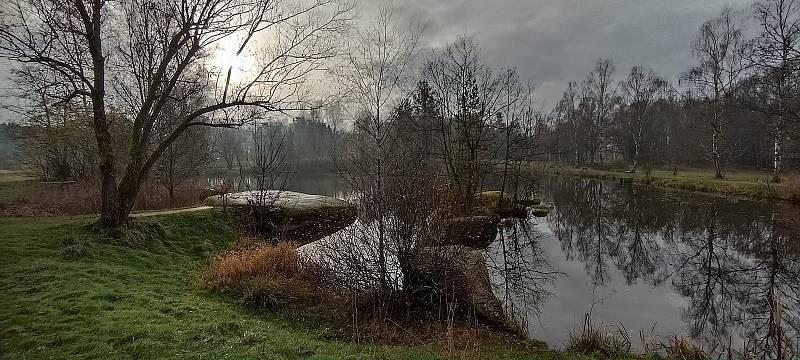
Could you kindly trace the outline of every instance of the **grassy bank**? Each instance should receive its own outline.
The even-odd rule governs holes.
[[[459,358],[575,358],[570,354],[532,349],[515,343],[487,342],[481,339],[472,339],[468,347],[455,347],[445,341],[431,340],[414,344],[355,344],[336,336],[326,323],[300,312],[285,310],[257,311],[249,310],[233,299],[192,288],[192,278],[208,261],[210,254],[224,248],[234,235],[215,211],[206,211],[157,217],[152,220],[167,234],[163,242],[142,243],[138,249],[114,245],[89,233],[92,217],[24,218],[0,218],[0,246],[4,254],[0,272],[0,358],[267,358],[271,359],[330,358],[433,359],[453,356]]]
[[[641,169],[635,173],[628,173],[622,170],[604,170],[582,167],[576,168],[569,165],[564,165],[549,163],[538,163],[533,165],[534,170],[543,173],[616,181],[625,178],[630,178],[635,183],[651,185],[666,188],[717,194],[729,196],[796,201],[800,198],[797,179],[786,177],[780,184],[770,183],[770,176],[758,172],[739,170],[726,172],[725,179],[715,179],[712,171],[701,169],[679,169],[676,176],[672,170],[660,169],[654,169],[648,174]]]
[[[0,170],[0,203],[11,203],[26,199],[30,196],[35,183],[34,179],[18,171],[4,170]]]

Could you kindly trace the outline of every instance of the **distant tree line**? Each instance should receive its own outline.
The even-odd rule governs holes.
[[[249,160],[258,149],[257,133],[268,126],[270,132],[275,132],[281,134],[282,141],[280,147],[270,150],[274,152],[280,152],[284,159],[275,171],[284,172],[311,170],[321,170],[334,171],[334,152],[338,144],[342,144],[349,134],[342,130],[337,130],[333,116],[321,111],[308,111],[288,119],[267,119],[256,124],[236,129],[217,129],[213,137],[212,150],[216,160],[212,165],[212,170],[237,171],[246,170],[249,165]]]
[[[739,167],[771,170],[773,181],[778,182],[787,168],[797,169],[800,159],[798,119],[800,112],[800,3],[793,0],[765,0],[754,3],[752,16],[726,8],[716,17],[704,22],[692,45],[693,64],[682,74],[677,84],[672,84],[646,66],[633,66],[618,83],[615,66],[611,60],[600,59],[584,81],[570,82],[550,117],[543,141],[547,159],[577,166],[586,164],[599,165],[624,161],[633,172],[644,163],[675,168],[679,166],[712,166],[716,177],[724,177],[725,167]]]

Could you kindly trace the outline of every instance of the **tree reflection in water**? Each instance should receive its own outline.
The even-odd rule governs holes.
[[[627,284],[633,286],[670,287],[687,300],[683,315],[687,335],[706,347],[708,351],[727,357],[786,359],[798,355],[798,336],[800,328],[800,243],[798,227],[799,211],[791,206],[662,191],[656,189],[589,180],[552,177],[543,179],[544,196],[557,207],[546,220],[568,261],[580,261],[595,286],[603,287],[610,279],[612,267],[624,276]],[[549,269],[530,218],[501,233],[491,250],[502,253],[490,256],[512,279],[501,292],[509,304],[537,304],[547,292],[543,282],[552,281],[554,273]],[[534,275],[516,276],[519,269],[531,265],[539,269]],[[523,288],[530,299],[514,298],[516,288]]]
[[[543,253],[540,240],[540,235],[533,226],[534,218],[514,220],[507,226],[498,229],[497,240],[485,250],[485,256],[495,294],[501,301],[507,314],[513,318],[524,330],[528,327],[528,321],[532,315],[538,314],[539,306],[545,298],[549,297],[548,285],[552,284],[557,273],[552,270]]]

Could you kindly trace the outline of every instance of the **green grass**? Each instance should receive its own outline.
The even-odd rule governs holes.
[[[712,171],[703,169],[679,169],[677,175],[674,175],[672,170],[658,169],[653,169],[648,177],[644,170],[640,169],[635,173],[627,173],[621,170],[603,170],[588,168],[575,168],[571,166],[548,163],[540,163],[533,165],[537,171],[554,174],[606,180],[618,180],[622,178],[632,178],[633,182],[667,188],[718,194],[729,196],[770,199],[790,200],[795,194],[791,194],[785,185],[770,183],[771,176],[760,172],[742,170],[728,171],[723,179],[715,179]]]
[[[21,171],[9,170],[0,170],[0,183],[5,182],[32,181],[36,179]]]
[[[434,342],[417,346],[396,346],[384,344],[354,344],[336,339],[324,323],[296,312],[250,310],[233,299],[196,289],[191,286],[193,274],[207,262],[210,254],[224,248],[234,235],[216,211],[204,211],[151,218],[168,233],[164,241],[152,242],[137,249],[113,245],[90,233],[92,217],[22,218],[0,218],[0,247],[3,257],[0,267],[0,358],[105,358],[122,359],[181,358],[324,359],[328,358],[435,359],[446,353],[444,344]],[[478,347],[469,353],[472,358],[514,358],[559,359],[573,355],[540,350],[533,354],[498,344]]]
[[[21,172],[6,170],[0,170],[0,203],[14,203],[19,201],[28,199],[32,192],[34,185],[36,184],[35,179],[28,176]]]

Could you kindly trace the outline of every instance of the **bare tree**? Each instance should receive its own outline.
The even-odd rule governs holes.
[[[788,125],[800,117],[800,111],[795,104],[798,92],[797,72],[800,68],[798,61],[800,50],[800,2],[793,0],[763,0],[755,4],[755,15],[759,22],[760,30],[754,42],[751,60],[760,73],[756,78],[760,89],[766,93],[758,104],[754,104],[756,109],[766,114],[771,128],[773,151],[772,182],[779,182],[783,163],[783,143]]]
[[[280,112],[307,107],[303,84],[308,74],[325,67],[325,61],[337,52],[334,39],[346,23],[352,4],[344,0],[313,0],[293,2],[277,0],[169,0],[165,1],[135,0],[117,4],[102,0],[10,0],[0,11],[0,56],[14,61],[20,70],[37,75],[33,78],[21,79],[20,86],[45,88],[48,101],[59,103],[85,102],[91,109],[93,131],[96,139],[102,188],[100,225],[118,227],[126,221],[142,182],[160,157],[181,134],[192,126],[233,127],[258,117],[265,112]],[[196,109],[165,127],[161,114],[166,103],[176,96],[175,90],[178,85],[185,89],[179,96],[191,96],[201,93],[208,94]],[[127,159],[123,161],[113,148],[112,120],[107,116],[111,107],[123,108],[132,121],[132,131],[124,140],[128,145]],[[228,57],[250,56],[254,63],[251,69],[242,70],[240,64],[232,63],[221,66],[209,66],[215,53],[225,46],[235,49]],[[158,129],[163,129],[167,136],[157,137]],[[120,164],[124,164],[120,173],[113,171]]]
[[[331,128],[334,134],[342,130],[342,125],[344,121],[344,118],[342,109],[342,105],[340,101],[334,101],[327,105],[325,111],[328,124]]]
[[[242,138],[242,133],[236,130],[230,129],[217,129],[214,136],[216,152],[224,162],[227,170],[231,171],[237,163],[237,158],[241,156],[242,146],[246,140]]]
[[[501,78],[502,83],[503,103],[501,110],[498,114],[497,130],[501,133],[501,142],[499,151],[502,155],[502,171],[500,191],[502,200],[504,194],[511,194],[512,202],[516,202],[519,190],[520,180],[522,173],[522,164],[530,160],[535,152],[536,141],[538,136],[535,125],[538,114],[534,107],[534,86],[530,81],[526,82],[521,81],[516,69],[508,69]]]
[[[462,203],[468,207],[472,205],[474,194],[479,189],[484,177],[493,167],[486,160],[492,158],[492,146],[495,134],[492,130],[496,120],[496,116],[504,106],[503,77],[497,75],[481,61],[479,45],[471,38],[461,37],[438,54],[423,67],[423,76],[432,89],[439,113],[433,150],[435,156],[443,163],[456,194],[462,197]]]
[[[665,88],[666,84],[663,79],[651,70],[647,71],[642,67],[638,66],[634,66],[629,75],[620,85],[622,90],[624,99],[627,105],[628,112],[627,116],[623,115],[623,120],[626,131],[633,144],[633,156],[632,171],[635,172],[639,164],[642,141],[650,127],[648,123],[651,119],[650,114],[651,107]]]
[[[350,182],[358,194],[369,199],[362,199],[361,204],[372,204],[365,210],[377,223],[377,253],[380,282],[383,289],[388,288],[386,257],[386,204],[387,198],[385,182],[390,170],[388,158],[391,148],[391,107],[402,98],[401,91],[406,82],[423,28],[410,24],[401,23],[395,15],[391,4],[380,8],[377,17],[363,27],[355,29],[352,39],[347,42],[345,60],[334,71],[336,77],[349,96],[346,100],[354,105],[355,111],[358,115],[354,125],[355,136],[348,159],[344,162],[349,168]]]
[[[25,121],[27,125],[20,142],[22,153],[27,170],[44,180],[51,181],[88,180],[95,174],[96,166],[93,137],[86,133],[90,128],[86,115],[66,110],[62,107],[40,106],[34,106],[27,115]]]
[[[284,184],[279,182],[282,171],[283,172],[287,157],[286,140],[287,136],[285,128],[277,123],[262,123],[255,126],[252,135],[252,147],[247,160],[249,171],[255,182],[255,190],[260,191],[258,202],[259,207],[265,205],[263,194],[266,190],[281,189]],[[244,167],[240,163],[240,168]]]
[[[173,206],[176,198],[175,190],[189,181],[196,180],[211,162],[211,146],[207,129],[200,126],[186,130],[177,140],[170,144],[154,167],[153,174],[160,185],[167,189],[169,197],[169,207]]]
[[[702,117],[711,134],[711,140],[709,153],[714,166],[715,178],[723,178],[720,152],[727,120],[726,110],[730,107],[733,95],[740,79],[747,67],[745,61],[746,50],[747,46],[740,21],[731,9],[725,8],[718,16],[704,23],[701,28],[693,45],[693,55],[696,61],[695,65],[682,75],[682,80],[691,85],[695,96],[699,96]]]
[[[570,81],[567,88],[556,106],[556,111],[558,115],[558,119],[569,127],[570,131],[570,143],[574,150],[573,166],[577,167],[580,162],[580,144],[581,138],[579,130],[581,130],[579,114],[580,109],[579,86],[576,82]]]
[[[618,108],[620,100],[616,89],[613,85],[613,76],[615,69],[612,60],[601,60],[597,61],[594,69],[584,83],[583,97],[581,104],[589,125],[588,132],[590,151],[589,157],[592,164],[596,161],[603,162],[603,153],[606,148],[608,141],[608,130],[610,126],[611,120]]]

